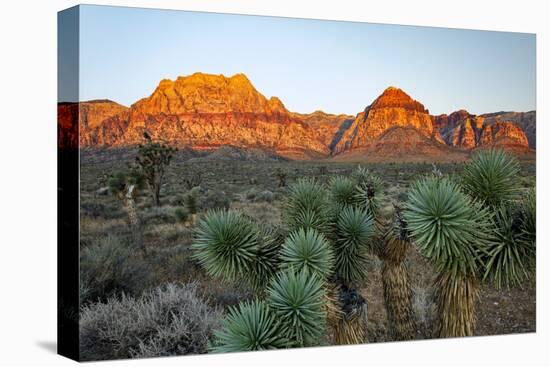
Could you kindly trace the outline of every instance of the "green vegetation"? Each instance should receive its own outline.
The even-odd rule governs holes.
[[[268,306],[262,301],[240,303],[239,307],[231,307],[221,329],[215,332],[216,344],[211,347],[211,351],[216,353],[237,352],[247,350],[264,350],[284,348],[287,344],[279,323]]]
[[[264,162],[202,160],[183,150],[174,153],[176,163],[164,166],[161,202],[141,187],[148,182],[137,164],[126,165],[140,152],[137,148],[116,159],[102,160],[83,151],[81,232],[81,297],[87,315],[81,317],[83,347],[91,351],[87,358],[94,359],[271,349],[427,338],[438,336],[480,335],[534,330],[534,267],[536,234],[535,171],[532,162],[508,163],[510,156],[490,151],[477,153],[472,162],[452,164],[368,164],[360,168],[348,163],[328,163],[280,161]],[[154,301],[151,295],[171,283],[179,289],[192,286],[196,287],[189,303]],[[480,172],[480,167],[491,167],[490,183]],[[138,251],[136,232],[141,238],[144,251]],[[97,177],[107,172],[114,172],[98,184]],[[284,186],[277,179],[277,172],[284,172]],[[507,172],[517,170],[513,181]],[[501,194],[493,195],[492,184]],[[184,316],[175,306],[187,310]]]
[[[144,131],[145,144],[139,146],[138,153],[135,162],[135,167],[143,176],[148,186],[154,202],[156,206],[160,206],[160,191],[164,180],[166,169],[170,162],[176,149],[159,142],[154,142],[148,133]]]

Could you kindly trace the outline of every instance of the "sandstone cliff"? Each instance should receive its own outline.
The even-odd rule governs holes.
[[[121,146],[137,144],[142,141],[142,135],[145,130],[155,139],[163,140],[175,146],[190,146],[196,149],[212,149],[226,145],[246,147],[262,147],[288,156],[328,155],[330,150],[315,130],[289,112],[278,98],[267,99],[255,89],[246,76],[239,74],[229,77],[196,73],[186,77],[179,77],[175,81],[162,80],[151,95],[133,104],[128,111],[126,121],[123,114],[119,114],[92,129],[81,141],[81,145],[98,145]],[[108,130],[112,130],[112,136],[104,135]]]
[[[443,143],[438,130],[434,128],[433,122],[428,110],[419,102],[414,100],[399,88],[389,87],[370,105],[362,112],[358,114],[355,120],[348,130],[345,132],[335,148],[335,153],[340,153],[349,150],[360,148],[367,148],[374,144],[388,129],[396,127],[413,128],[422,135],[432,140],[436,144],[441,144]]]
[[[527,138],[531,149],[536,149],[536,111],[530,111],[526,112],[499,112],[487,114],[479,115],[484,118],[487,123],[492,124],[496,122],[501,122],[505,121],[512,122],[518,125],[524,132]]]
[[[274,155],[298,159],[322,158],[327,156],[358,157],[381,161],[384,155],[391,159],[436,160],[440,158],[459,159],[470,150],[494,145],[514,150],[535,149],[536,111],[523,113],[501,112],[475,116],[464,109],[445,115],[432,116],[422,103],[413,99],[399,88],[389,87],[357,116],[329,114],[321,111],[305,114],[290,112],[278,97],[266,98],[256,89],[244,74],[237,74],[230,77],[198,73],[171,80],[162,80],[150,96],[139,100],[128,108],[110,100],[94,100],[77,104],[63,103],[58,104],[59,126],[58,133],[60,144],[87,147],[124,147],[142,143],[143,132],[147,131],[152,137],[182,148],[213,151],[221,147],[230,146],[233,151],[260,149]],[[80,135],[75,129],[79,121]]]
[[[528,150],[529,146],[528,138],[523,130],[518,124],[511,121],[499,121],[503,115],[482,115],[478,116],[471,114],[464,110],[460,110],[448,115],[440,115],[434,117],[434,124],[447,144],[454,147],[470,149],[497,145],[505,149],[517,150],[520,146]],[[485,116],[493,116],[489,118]]]

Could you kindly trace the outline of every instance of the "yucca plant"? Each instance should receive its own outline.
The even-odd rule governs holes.
[[[536,193],[534,188],[528,191],[524,198],[522,202],[521,209],[521,222],[520,220],[521,236],[522,240],[528,242],[534,247],[536,246]]]
[[[382,179],[368,170],[360,166],[353,172],[352,176],[357,184],[355,194],[354,193],[355,204],[369,211],[375,219],[383,201],[384,195],[384,187]]]
[[[508,287],[521,285],[525,279],[529,278],[534,267],[536,251],[535,242],[531,238],[531,231],[525,228],[529,228],[532,218],[528,215],[529,210],[516,209],[511,204],[503,204],[495,211],[494,222],[496,228],[493,239],[490,243],[486,253],[486,258],[484,279],[488,279],[493,280],[498,289],[504,285]],[[527,202],[527,207],[530,205],[528,197]]]
[[[518,183],[519,163],[514,156],[502,150],[493,149],[477,153],[465,166],[463,174],[463,185],[468,193],[473,197],[482,201],[483,205],[494,214],[493,227],[493,236],[483,257],[484,263],[484,279],[492,280],[498,288],[521,285],[530,275],[535,263],[535,231],[536,233],[534,191],[530,192],[524,200],[520,200]]]
[[[288,236],[281,249],[281,261],[284,268],[293,268],[297,270],[305,269],[310,273],[318,275],[322,279],[327,279],[333,271],[334,259],[331,246],[323,235],[314,229],[310,228],[306,229],[300,228]]]
[[[406,256],[408,249],[411,245],[406,223],[402,216],[401,209],[395,206],[394,215],[394,219],[383,238],[384,244],[381,252],[382,266],[381,272],[384,292],[385,303],[388,316],[389,328],[392,335],[395,340],[409,340],[414,338],[416,329],[415,324],[412,306],[412,292],[409,273],[405,261]]]
[[[335,176],[330,179],[329,184],[330,199],[332,204],[337,204],[342,206],[351,205],[355,203],[356,186],[356,182],[349,178],[342,176]]]
[[[254,269],[259,243],[258,228],[251,220],[239,212],[222,210],[216,210],[208,213],[198,224],[195,230],[194,239],[191,248],[194,252],[193,256],[210,276],[229,281],[235,281],[239,277],[249,278]]]
[[[421,254],[430,260],[438,273],[435,295],[439,315],[438,336],[443,337],[473,336],[475,325],[475,301],[478,294],[478,276],[480,269],[480,254],[486,250],[491,226],[491,213],[461,191],[458,184],[446,178],[428,177],[415,182],[410,190],[403,214],[407,227]]]
[[[372,216],[365,210],[358,207],[349,206],[342,209],[338,217],[335,227],[334,241],[335,265],[335,273],[337,278],[346,284],[350,285],[365,280],[366,274],[366,268],[370,243],[370,239],[374,231],[373,220]]]
[[[258,227],[258,246],[253,264],[253,269],[247,276],[254,288],[258,290],[263,290],[277,271],[280,265],[280,253],[283,241],[284,240],[283,235],[277,228],[263,225]]]
[[[324,281],[315,274],[309,273],[305,268],[298,272],[291,268],[277,274],[273,279],[267,290],[268,297],[267,302],[281,324],[281,335],[289,341],[289,345],[293,347],[312,346],[319,344],[324,333],[326,321],[325,292]]]
[[[486,205],[492,207],[497,207],[502,203],[516,199],[518,194],[518,183],[517,176],[519,172],[519,164],[516,158],[503,150],[497,149],[481,150],[473,155],[471,160],[465,164],[462,176],[462,184],[470,196],[481,201]]]
[[[282,331],[279,322],[273,313],[265,302],[256,300],[257,301],[241,303],[238,307],[231,307],[227,316],[223,322],[222,328],[214,333],[215,339],[210,349],[213,353],[224,353],[231,352],[265,350],[284,348],[287,346],[287,341],[282,335]]]
[[[366,302],[357,289],[348,287],[344,284],[337,286],[337,292],[338,296],[337,303],[340,307],[339,311],[337,315],[339,316],[335,321],[333,325],[335,343],[339,345],[354,344],[359,344],[367,341],[367,306]]]
[[[289,194],[284,205],[284,219],[290,231],[293,231],[302,228],[313,228],[322,233],[327,233],[330,229],[330,210],[328,204],[327,190],[322,185],[313,179],[305,178],[301,178],[294,184],[289,187]]]

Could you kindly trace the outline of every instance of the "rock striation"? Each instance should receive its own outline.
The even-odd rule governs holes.
[[[498,146],[506,149],[528,151],[536,146],[536,112],[499,112],[474,116],[464,109],[448,114],[432,116],[424,105],[397,87],[389,87],[357,116],[329,114],[319,110],[309,114],[290,112],[278,97],[265,98],[243,73],[230,76],[196,73],[171,80],[163,79],[150,95],[127,107],[109,100],[95,100],[78,103],[58,103],[58,133],[60,145],[78,147],[127,147],[142,143],[143,132],[147,131],[152,137],[178,147],[202,151],[217,151],[222,155],[241,156],[244,148],[257,153],[262,149],[270,156],[280,156],[295,159],[315,159],[333,156],[361,158],[382,161],[389,159],[398,160],[439,160],[446,157],[459,158],[471,150],[491,146]]]
[[[396,127],[409,128],[413,128],[423,136],[429,139],[433,140],[434,144],[444,144],[438,130],[434,128],[433,122],[428,110],[419,102],[413,99],[399,88],[389,87],[370,105],[366,107],[364,111],[358,114],[356,118],[347,131],[345,132],[335,148],[335,153],[341,153],[350,150],[362,148],[367,148],[376,143],[379,138],[388,130]]]

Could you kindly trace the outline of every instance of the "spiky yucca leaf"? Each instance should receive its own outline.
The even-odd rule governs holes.
[[[524,240],[522,229],[523,213],[519,210],[515,210],[509,205],[501,205],[496,211],[494,218],[495,228],[494,237],[489,246],[486,252],[486,258],[484,279],[490,279],[494,281],[495,285],[499,288],[504,285],[508,287],[511,286],[519,285],[530,276],[530,272],[534,265],[536,252],[535,244],[533,242]]]
[[[410,191],[403,213],[407,226],[421,253],[433,263],[439,272],[447,272],[453,275],[476,275],[479,269],[479,255],[486,247],[491,226],[491,214],[462,192],[457,184],[446,178],[428,177],[415,182]]]
[[[326,279],[332,273],[334,264],[334,258],[330,245],[324,236],[314,229],[310,228],[306,230],[302,228],[289,235],[282,248],[281,253],[282,266],[286,268],[293,268],[298,271],[302,269],[305,269],[312,273],[316,274],[320,277]]]
[[[310,274],[305,268],[298,272],[293,269],[287,269],[274,277],[267,291],[268,295],[268,302],[281,324],[283,336],[289,340],[291,346],[300,347],[318,345],[325,329],[326,313],[324,281],[315,274]]]
[[[274,227],[268,226],[261,226],[258,230],[258,246],[253,264],[253,271],[246,275],[255,289],[264,289],[269,281],[278,270],[280,262],[280,258],[279,254],[284,240],[281,233],[279,233]]]
[[[463,175],[463,186],[472,197],[482,201],[489,206],[498,206],[503,202],[515,199],[518,193],[517,178],[519,171],[519,164],[516,158],[503,150],[495,149],[481,151],[475,154],[469,162],[465,164]]]
[[[360,165],[358,165],[353,172],[352,171],[351,178],[358,184],[360,184],[367,180],[371,175],[371,174],[370,170]]]
[[[351,205],[355,203],[356,183],[352,179],[342,176],[335,176],[330,179],[329,184],[329,189],[331,201],[338,204],[343,205]]]
[[[357,282],[363,280],[366,274],[366,263],[368,259],[367,255],[370,245],[369,241],[374,232],[373,217],[366,211],[357,207],[345,207],[340,214],[336,226],[336,240],[334,244],[335,260],[335,272],[338,278],[346,282]]]
[[[323,186],[312,178],[302,178],[290,187],[288,196],[284,206],[284,218],[288,226],[291,231],[301,228],[313,228],[325,234],[330,229],[330,216],[328,204],[327,192]]]
[[[536,193],[534,189],[530,189],[527,194],[524,198],[521,205],[521,236],[522,240],[531,243],[533,247],[536,246]]]
[[[245,351],[265,350],[285,348],[288,342],[282,337],[279,324],[274,315],[263,301],[255,301],[250,303],[241,303],[238,308],[230,307],[228,315],[224,321],[221,329],[215,332],[215,340],[210,350],[215,353],[221,353]]]
[[[354,196],[356,205],[357,205],[369,211],[373,216],[377,215],[382,203],[383,199],[383,191],[381,181],[378,183],[372,182],[364,182],[357,186],[355,195]]]
[[[194,234],[194,240],[191,247],[194,252],[193,256],[207,272],[211,276],[231,281],[240,276],[248,276],[253,269],[258,247],[258,238],[257,227],[246,217],[238,212],[221,210],[223,211],[210,211],[199,223]]]

